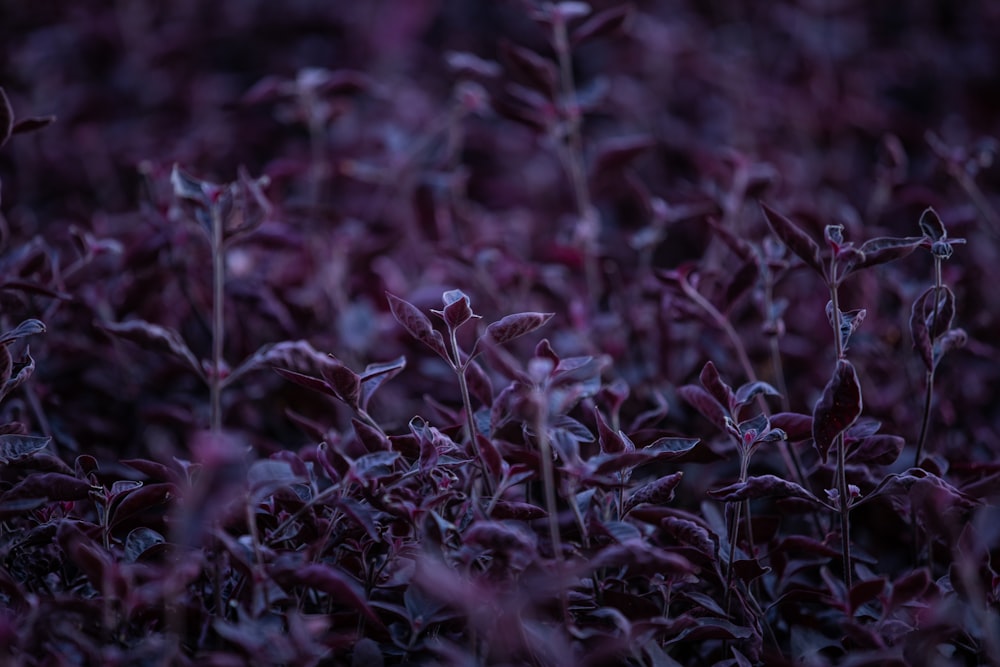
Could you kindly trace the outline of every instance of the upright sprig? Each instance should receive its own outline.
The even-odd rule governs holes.
[[[495,462],[488,460],[479,443],[485,438],[476,427],[471,395],[472,388],[486,406],[492,402],[487,396],[492,390],[488,377],[475,359],[487,345],[501,345],[541,327],[552,317],[554,313],[525,312],[508,315],[486,327],[485,332],[476,338],[471,350],[467,354],[458,342],[458,331],[464,324],[482,317],[472,311],[470,298],[460,290],[448,290],[442,295],[443,309],[431,311],[444,321],[448,335],[447,342],[427,316],[411,303],[394,295],[387,293],[390,308],[396,320],[415,338],[437,353],[456,373],[464,407],[467,435],[471,449],[482,467],[483,478],[488,493],[491,497],[496,486],[491,473],[498,468]],[[493,452],[491,446],[484,452]]]
[[[858,246],[845,240],[843,225],[827,225],[823,232],[828,252],[824,254],[819,244],[790,219],[763,203],[763,213],[771,230],[790,250],[823,279],[830,297],[826,310],[833,334],[835,369],[813,411],[812,433],[815,446],[822,460],[826,461],[832,448],[836,460],[835,487],[830,496],[839,511],[844,581],[849,591],[852,586],[852,574],[850,536],[850,519],[851,499],[857,497],[857,489],[847,482],[845,432],[861,417],[863,406],[861,387],[855,367],[847,358],[848,344],[852,335],[864,320],[866,313],[864,309],[846,312],[841,309],[839,289],[847,277],[854,272],[905,257],[925,241],[919,237],[882,237],[871,239]]]
[[[947,351],[963,346],[967,339],[965,331],[957,328],[953,329],[952,324],[955,313],[955,294],[942,280],[942,262],[951,257],[954,245],[966,243],[964,239],[948,238],[947,232],[939,216],[931,207],[922,213],[919,223],[923,236],[923,245],[930,249],[934,263],[934,284],[923,291],[913,303],[910,321],[910,328],[914,347],[918,352],[926,368],[925,393],[921,426],[915,453],[914,466],[919,467],[929,431],[930,412],[936,370],[942,357]]]

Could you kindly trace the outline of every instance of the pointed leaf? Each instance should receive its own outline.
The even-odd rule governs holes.
[[[56,120],[55,116],[49,115],[47,116],[40,116],[25,118],[16,121],[11,129],[11,134],[18,134],[36,131],[48,126]]]
[[[0,335],[0,345],[6,345],[15,340],[28,336],[46,332],[46,327],[42,322],[36,319],[29,319],[22,322],[15,328]]]
[[[369,402],[372,396],[380,386],[400,373],[406,366],[406,359],[404,355],[387,362],[369,364],[360,375],[361,383],[361,396],[359,400],[359,407],[367,412]]]
[[[882,593],[886,586],[887,582],[884,577],[876,578],[856,583],[851,589],[848,596],[851,615],[864,604],[873,600]]]
[[[434,329],[429,319],[412,304],[389,293],[386,293],[391,311],[398,322],[415,338],[429,347],[450,364],[453,363],[447,351],[442,335]]]
[[[223,387],[227,386],[244,375],[259,368],[279,366],[299,372],[306,372],[314,369],[317,365],[321,366],[326,362],[327,357],[314,349],[310,343],[304,340],[295,340],[263,345],[254,354],[247,358],[232,370],[223,380]]]
[[[431,311],[443,318],[449,328],[453,330],[457,329],[463,324],[471,319],[479,317],[473,313],[469,297],[460,290],[449,290],[444,293],[442,299],[444,303],[444,307],[442,311]]]
[[[11,370],[16,372],[12,377],[8,377],[4,383],[0,386],[0,399],[6,396],[26,382],[30,378],[34,371],[35,365],[34,359],[30,356],[30,348],[25,351],[25,357],[17,364],[11,366]],[[5,346],[0,346],[0,356],[6,355],[9,360],[9,354]]]
[[[5,464],[28,457],[45,449],[52,438],[15,434],[0,435],[0,462]]]
[[[822,505],[821,501],[810,492],[798,484],[780,478],[774,475],[763,475],[748,478],[745,482],[737,482],[721,488],[709,491],[711,497],[724,502],[731,502],[764,498],[798,498],[817,505]]]
[[[627,449],[623,435],[611,428],[599,410],[595,406],[594,413],[598,428],[598,439],[601,452],[615,454],[623,452]],[[634,444],[632,448],[634,451]]]
[[[724,305],[724,310],[728,310],[748,291],[753,288],[757,281],[760,272],[758,262],[756,257],[752,257],[740,266],[732,276],[725,290]]]
[[[130,563],[134,563],[146,552],[158,545],[165,543],[165,539],[161,534],[154,530],[147,527],[138,527],[130,532],[126,538],[124,549],[125,560]]]
[[[173,330],[142,320],[130,320],[125,322],[104,322],[99,324],[105,331],[149,349],[168,353],[184,363],[201,378],[205,377],[200,364],[179,333]]]
[[[848,360],[842,359],[837,362],[835,371],[814,409],[813,416],[813,436],[816,448],[825,462],[828,452],[836,437],[842,433],[854,423],[862,412],[862,401],[860,384],[854,367]]]
[[[152,509],[163,507],[179,496],[179,491],[173,483],[160,483],[143,486],[130,493],[112,508],[109,526],[113,528]]]
[[[933,286],[926,289],[914,302],[911,310],[910,325],[910,330],[913,341],[913,348],[918,352],[928,371],[932,371],[934,367],[932,340],[925,315],[927,301],[933,298],[934,288]]]
[[[509,501],[497,501],[490,515],[493,519],[502,520],[507,520],[530,521],[535,519],[546,518],[548,514],[546,510],[533,504],[521,502]]]
[[[773,386],[766,382],[760,381],[745,384],[739,387],[735,393],[735,403],[738,407],[747,405],[759,395],[774,396],[780,396],[780,394]]]
[[[791,220],[771,208],[767,204],[761,203],[762,210],[769,226],[778,238],[795,254],[799,257],[810,267],[822,276],[825,276],[825,271],[821,261],[819,245]]]
[[[52,501],[70,501],[86,499],[93,487],[87,482],[72,476],[60,473],[33,473],[28,476],[4,493],[2,497],[5,502],[17,499],[36,498],[46,498]]]
[[[921,231],[925,236],[932,241],[941,241],[947,237],[947,233],[943,223],[937,213],[933,208],[927,208],[921,215],[918,223]]]
[[[328,384],[325,380],[296,372],[281,368],[274,368],[273,370],[282,377],[296,384],[330,396],[340,398],[337,394]]]
[[[896,238],[890,237],[879,237],[868,241],[861,245],[860,250],[864,257],[855,263],[852,270],[857,270],[897,260],[906,257],[922,244],[923,239],[919,237]]]
[[[812,436],[812,417],[808,415],[797,413],[786,412],[773,414],[770,420],[771,428],[779,428],[785,432],[788,440],[793,442],[804,440]]]
[[[718,401],[705,390],[695,385],[684,385],[677,390],[681,397],[718,428],[723,431],[727,431],[727,412]]]
[[[702,385],[728,413],[733,405],[734,396],[732,390],[729,385],[722,380],[721,377],[712,361],[707,361],[700,373],[699,379]]]
[[[905,445],[905,440],[900,436],[878,434],[862,439],[848,454],[846,458],[847,462],[864,463],[872,463],[880,465],[890,465],[895,462]]]
[[[554,313],[523,312],[506,316],[500,320],[489,325],[486,330],[484,337],[494,344],[500,345],[539,328],[549,321]]]
[[[467,365],[464,372],[470,393],[474,396],[485,406],[492,406],[493,402],[493,390],[492,383],[483,369],[475,360],[471,360]]]
[[[369,606],[364,593],[364,589],[352,578],[347,574],[326,565],[317,563],[301,566],[290,573],[294,582],[300,585],[325,593],[336,603],[350,608],[362,614],[377,625],[381,625],[380,621]]]
[[[361,382],[360,377],[347,367],[335,359],[331,358],[320,367],[320,373],[324,380],[336,393],[338,398],[352,408],[358,409],[361,392]]]
[[[667,503],[673,499],[675,490],[685,474],[679,471],[644,485],[635,490],[626,501],[622,509],[623,515],[638,505],[643,504],[653,504],[658,505]]]

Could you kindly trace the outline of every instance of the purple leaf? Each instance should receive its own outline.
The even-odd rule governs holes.
[[[676,390],[681,397],[718,428],[723,431],[727,431],[727,412],[719,402],[703,389],[695,385],[685,385]]]
[[[124,322],[103,322],[98,325],[106,331],[119,337],[138,344],[143,347],[157,351],[169,353],[177,359],[184,362],[188,368],[205,380],[205,375],[197,358],[184,341],[178,332],[143,320],[131,320]]]
[[[280,489],[307,482],[307,479],[295,474],[289,462],[275,459],[266,459],[256,461],[251,465],[247,473],[250,495],[250,502],[257,503]]]
[[[623,516],[638,505],[646,503],[658,505],[667,503],[673,499],[675,490],[683,477],[683,472],[679,471],[644,485],[635,490],[626,501],[622,509]]]
[[[73,501],[87,498],[92,488],[91,484],[75,477],[60,473],[34,473],[29,475],[7,491],[1,497],[6,502],[17,499],[38,498],[46,498],[51,501]]]
[[[822,276],[825,276],[825,270],[821,261],[819,245],[792,221],[768,206],[767,204],[760,203],[766,220],[770,228],[781,241],[810,267]]]
[[[556,90],[557,72],[552,62],[532,51],[503,40],[500,44],[501,55],[509,68],[515,72],[523,79],[548,96],[554,95]]]
[[[925,236],[932,241],[941,241],[947,237],[947,233],[943,223],[937,213],[933,208],[927,208],[922,213],[918,223],[921,231]]]
[[[330,358],[327,362],[320,366],[320,374],[328,386],[332,388],[338,398],[346,404],[356,410],[359,409],[359,403],[361,395],[361,380],[359,376],[336,359]]]
[[[485,464],[488,473],[495,479],[500,477],[503,473],[503,460],[501,455],[494,443],[491,439],[477,433],[476,436],[476,442],[481,456]]]
[[[46,332],[46,327],[41,321],[34,319],[29,319],[22,322],[15,328],[0,335],[0,345],[6,345],[15,340],[28,336]]]
[[[485,406],[492,406],[493,402],[493,390],[492,383],[482,367],[474,360],[470,360],[466,366],[464,371],[469,391]]]
[[[934,370],[932,340],[926,318],[926,304],[928,300],[933,299],[934,288],[933,286],[926,289],[913,303],[910,320],[910,330],[913,341],[913,348],[918,352],[928,371]]]
[[[882,593],[886,586],[887,581],[884,577],[880,577],[856,583],[851,589],[848,596],[851,615],[864,604],[876,598]]]
[[[774,475],[751,476],[744,482],[737,482],[715,490],[709,491],[709,495],[717,500],[725,502],[731,502],[762,498],[796,498],[808,501],[816,505],[822,505],[821,501],[806,489],[795,483],[780,478]]]
[[[873,435],[859,441],[856,445],[848,454],[846,458],[847,462],[864,463],[872,463],[880,465],[890,465],[895,462],[905,445],[905,440],[899,436],[891,435]]]
[[[618,172],[637,156],[656,145],[656,141],[652,137],[644,135],[619,137],[603,141],[598,147],[591,169],[591,180],[595,180],[605,174]]]
[[[434,329],[429,319],[412,304],[387,292],[387,296],[391,311],[397,321],[415,338],[429,347],[450,364],[454,363],[448,353],[442,335]]]
[[[140,559],[144,553],[157,546],[165,543],[165,539],[160,533],[147,527],[139,527],[132,530],[126,538],[124,548],[125,561],[133,563]]]
[[[289,571],[290,579],[295,583],[322,592],[329,596],[332,601],[362,614],[369,620],[380,626],[381,622],[366,601],[363,588],[353,579],[348,575],[327,565],[319,564],[308,564]]]
[[[452,330],[458,329],[461,325],[472,319],[480,317],[473,313],[469,297],[460,290],[449,290],[443,294],[442,299],[444,303],[444,307],[442,311],[434,310],[431,311],[442,318],[448,327]]]
[[[832,377],[814,409],[812,430],[815,445],[823,460],[827,459],[828,452],[835,439],[852,425],[860,415],[862,410],[861,387],[854,367],[848,360],[840,359]]]
[[[913,571],[903,575],[893,583],[890,597],[889,608],[895,609],[908,602],[920,597],[928,588],[931,584],[931,579],[928,570],[924,567]]]
[[[26,458],[45,449],[52,438],[14,434],[0,435],[0,463],[8,464],[14,461]]]
[[[702,385],[727,412],[732,409],[734,402],[734,396],[731,387],[721,379],[717,369],[712,361],[707,361],[700,373],[699,379]]]
[[[327,363],[327,357],[314,349],[306,340],[296,340],[264,345],[238,365],[224,378],[222,383],[224,387],[232,383],[237,379],[250,372],[259,368],[279,366],[300,372],[304,372]]]
[[[677,517],[669,516],[661,519],[661,525],[665,531],[680,542],[687,544],[710,556],[714,556],[718,549],[718,540],[707,528],[694,521]]]
[[[595,418],[598,428],[598,440],[601,453],[617,454],[628,450],[623,435],[611,428],[599,410],[595,407],[594,412]],[[633,444],[631,450],[635,449]]]
[[[539,328],[549,321],[554,313],[524,312],[505,316],[500,320],[489,325],[486,329],[484,336],[489,342],[498,345],[503,344]]]
[[[743,406],[747,405],[759,395],[774,396],[780,396],[780,394],[771,384],[761,381],[756,381],[745,384],[739,387],[735,392],[734,401],[737,406]]]
[[[109,527],[115,527],[152,509],[158,509],[178,497],[179,491],[173,483],[158,483],[144,486],[133,491],[118,503],[113,506],[110,513],[111,517],[109,523]]]
[[[614,32],[622,28],[632,15],[634,8],[631,4],[622,4],[596,13],[572,31],[570,38],[574,47],[585,42]]]
[[[502,520],[513,520],[528,521],[536,519],[544,518],[549,515],[544,509],[535,505],[529,503],[510,501],[498,501],[495,505],[493,510],[490,516],[495,519]]]
[[[14,115],[8,98],[3,88],[0,86],[0,148],[7,142],[11,135],[14,122]]]
[[[908,256],[922,243],[923,239],[918,237],[897,238],[887,237],[878,237],[870,240],[861,245],[859,249],[863,254],[864,258],[854,262],[853,271],[897,260]]]
[[[377,389],[385,382],[399,374],[406,366],[406,359],[404,355],[387,362],[369,364],[360,375],[361,383],[361,395],[358,406],[363,410],[367,411],[369,401]]]
[[[757,281],[760,272],[757,257],[752,257],[740,266],[732,276],[725,290],[724,305],[724,310],[728,310],[748,291],[753,288]]]
[[[294,383],[312,390],[331,396],[339,398],[336,392],[324,380],[281,368],[273,368],[274,371],[284,378]]]
[[[25,118],[16,121],[11,129],[11,134],[18,134],[36,131],[45,127],[51,124],[56,120],[55,116],[50,115],[48,116],[41,116]]]

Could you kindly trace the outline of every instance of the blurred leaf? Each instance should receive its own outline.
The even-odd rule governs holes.
[[[56,121],[56,116],[48,115],[50,116],[42,116],[26,118],[22,118],[14,123],[11,129],[11,134],[16,134],[32,132],[44,128]]]
[[[591,168],[590,178],[593,183],[604,176],[617,173],[638,156],[656,145],[655,138],[645,135],[618,137],[602,141],[597,147]]]
[[[845,359],[839,359],[834,373],[814,409],[812,430],[815,445],[823,460],[827,459],[828,452],[836,437],[844,432],[855,422],[862,412],[862,401],[860,384],[853,364]]]
[[[3,88],[0,86],[0,149],[7,141],[11,135],[14,122],[14,115],[8,98]]]
[[[93,487],[87,482],[62,473],[32,473],[4,493],[0,497],[5,503],[16,499],[35,498],[46,498],[51,501],[71,501],[87,499]]]
[[[178,332],[143,320],[130,320],[123,322],[102,322],[98,324],[104,330],[114,335],[137,344],[145,348],[155,351],[168,353],[176,359],[184,362],[186,366],[204,380],[206,379],[200,363]]]
[[[400,356],[393,360],[386,362],[368,364],[359,376],[361,381],[361,396],[359,400],[359,407],[367,412],[369,401],[378,388],[385,382],[397,376],[406,366],[406,356]]]
[[[0,436],[0,463],[6,464],[17,460],[26,458],[37,452],[44,450],[52,439],[48,437],[31,436],[16,434],[5,434]]]
[[[571,44],[575,47],[587,41],[610,34],[621,29],[633,14],[634,8],[631,4],[614,6],[593,15],[572,31],[570,36]]]
[[[792,221],[768,206],[767,204],[761,203],[762,210],[769,226],[776,236],[795,254],[820,275],[825,277],[826,272],[821,260],[819,245]]]
[[[15,340],[28,336],[46,332],[46,327],[41,321],[34,319],[29,319],[22,322],[15,328],[0,335],[0,345],[6,345]]]
[[[503,344],[539,328],[548,322],[554,313],[525,312],[505,316],[500,320],[489,325],[486,329],[484,336],[490,342],[497,345]]]
[[[901,437],[893,435],[874,435],[860,440],[849,452],[846,458],[847,462],[862,463],[871,463],[879,465],[890,465],[895,462],[905,445],[905,440]]]
[[[161,544],[165,543],[165,539],[160,533],[147,527],[138,527],[129,532],[125,540],[124,551],[125,560],[132,563],[136,562],[142,555],[154,547]]]

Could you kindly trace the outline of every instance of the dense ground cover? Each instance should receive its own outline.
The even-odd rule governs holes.
[[[993,2],[711,1],[496,2],[247,0],[46,4],[0,1],[0,663],[15,665],[1000,665],[1000,462],[1000,213],[1000,173],[992,163],[1000,115],[1000,9]]]

